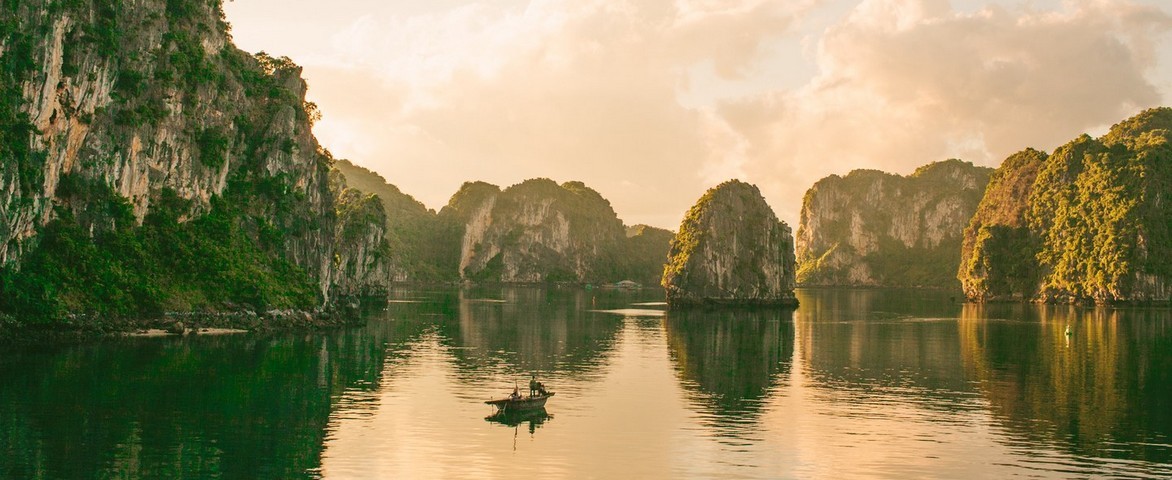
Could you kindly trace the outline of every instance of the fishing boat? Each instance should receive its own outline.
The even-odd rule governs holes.
[[[540,409],[543,409],[548,399],[556,394],[553,392],[545,392],[534,395],[526,396],[514,395],[501,399],[497,399],[485,401],[486,404],[492,405],[497,408],[498,412],[516,412]]]

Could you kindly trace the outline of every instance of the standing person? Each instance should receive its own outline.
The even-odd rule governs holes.
[[[537,393],[539,384],[536,379],[535,373],[530,380],[529,384],[530,396],[534,396]]]

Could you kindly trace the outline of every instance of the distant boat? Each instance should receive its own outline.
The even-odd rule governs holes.
[[[611,284],[606,284],[602,285],[602,288],[607,289],[620,289],[633,290],[642,288],[642,285],[636,282],[629,280],[624,280]]]
[[[516,412],[543,409],[547,401],[550,397],[554,396],[555,392],[547,392],[529,396],[512,396],[502,399],[498,399],[485,401],[486,404],[492,405],[497,408],[498,412]]]

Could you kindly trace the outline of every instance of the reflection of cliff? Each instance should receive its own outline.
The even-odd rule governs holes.
[[[1141,459],[1160,462],[1172,461],[1172,451],[1149,444],[1168,443],[1167,433],[1172,430],[1172,350],[1172,313],[1167,310],[1086,310],[1067,307],[1037,306],[965,305],[959,326],[966,375],[979,381],[981,393],[988,399],[993,411],[1011,432],[1026,439],[1067,445],[1080,455]],[[996,322],[986,318],[1010,318],[1026,320],[1019,322]],[[1065,335],[1068,324],[1073,335]]]
[[[295,478],[319,466],[328,417],[343,389],[376,385],[389,341],[417,334],[414,325],[388,323],[365,329],[349,330],[326,336],[296,334],[273,338],[246,336],[129,341],[72,348],[49,355],[7,354],[0,374],[0,450],[5,461],[0,463],[0,478],[79,478],[102,477],[129,478]]]
[[[968,390],[958,350],[955,318],[960,308],[946,293],[923,291],[886,289],[876,290],[820,290],[799,290],[799,300],[802,306],[797,315],[797,336],[804,365],[812,378],[837,388],[858,389],[909,387],[932,390],[940,394],[951,394]]]
[[[760,407],[760,402],[777,383],[785,380],[790,370],[793,352],[793,310],[768,309],[764,310],[691,310],[671,311],[665,324],[670,355],[685,387],[697,390],[718,415],[734,418],[745,413],[755,413]]]
[[[459,368],[472,374],[506,365],[518,368],[518,374],[540,373],[561,370],[589,369],[599,364],[601,357],[611,350],[622,323],[620,318],[591,312],[592,305],[602,308],[609,302],[631,302],[629,298],[623,299],[624,292],[590,292],[579,290],[507,287],[503,288],[480,288],[461,291],[458,300],[458,322],[446,322],[440,325],[441,334],[459,347],[451,351]]]

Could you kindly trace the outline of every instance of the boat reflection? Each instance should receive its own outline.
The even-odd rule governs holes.
[[[485,417],[486,421],[510,427],[517,427],[522,424],[528,423],[528,429],[530,434],[532,434],[547,421],[551,420],[555,417],[547,412],[545,408],[538,408],[540,409],[516,411],[501,411],[489,416]]]

